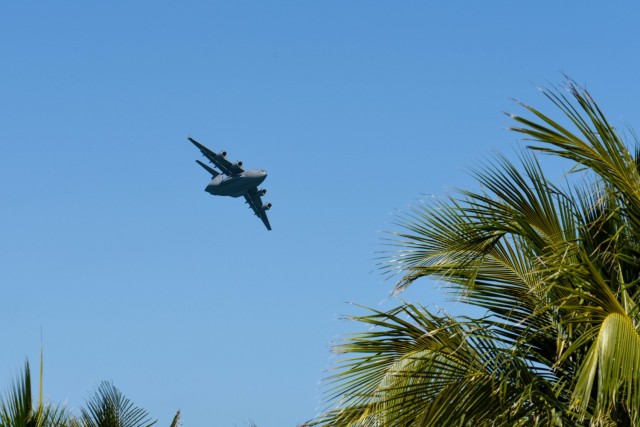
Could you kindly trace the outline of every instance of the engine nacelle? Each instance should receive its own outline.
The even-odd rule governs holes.
[[[238,167],[242,167],[243,166],[243,162],[241,161],[237,161],[234,165]]]
[[[223,151],[219,153],[220,156],[224,158],[228,157],[227,156],[227,152],[225,151]]]
[[[261,196],[265,196],[267,194],[267,190],[263,188],[258,190],[258,194]]]
[[[271,209],[272,205],[272,203],[268,202],[264,204],[263,203],[262,208],[265,212],[266,211],[270,209]]]

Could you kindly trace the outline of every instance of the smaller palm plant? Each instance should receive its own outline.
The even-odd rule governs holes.
[[[150,418],[149,414],[144,409],[137,407],[110,382],[102,382],[94,394],[86,403],[86,407],[80,410],[80,416],[75,416],[62,406],[43,401],[43,364],[41,355],[38,400],[34,405],[32,394],[31,376],[29,362],[25,362],[24,370],[0,401],[0,427],[149,427],[155,425],[157,421]],[[170,427],[180,427],[181,414],[179,410],[174,417]]]
[[[7,391],[0,404],[0,427],[66,427],[70,419],[68,412],[62,407],[49,403],[43,401],[42,385],[43,381],[42,370],[42,360],[41,358],[39,390],[39,397],[35,405],[32,396],[32,390],[30,369],[28,360],[25,362],[24,371]]]

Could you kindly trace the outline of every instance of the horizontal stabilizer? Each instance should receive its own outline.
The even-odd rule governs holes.
[[[205,164],[199,160],[196,160],[196,162],[211,174],[214,178],[220,174],[220,172],[216,171],[216,170]]]

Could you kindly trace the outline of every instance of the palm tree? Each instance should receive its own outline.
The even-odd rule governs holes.
[[[112,384],[109,382],[103,381],[94,394],[86,403],[86,408],[81,408],[81,414],[77,422],[79,427],[150,427],[158,421],[151,419],[149,415],[144,409],[137,407]],[[179,411],[172,425],[178,425],[179,419]]]
[[[86,408],[82,408],[79,418],[73,415],[63,407],[43,401],[43,358],[41,353],[40,368],[39,401],[33,404],[30,369],[28,361],[26,361],[24,371],[0,402],[0,427],[150,427],[156,423],[145,410],[134,406],[132,402],[121,393],[115,386],[108,382],[103,382],[92,397],[86,402]],[[170,427],[180,427],[181,414],[178,410],[171,423]]]
[[[41,357],[40,371],[39,394],[38,402],[34,404],[32,395],[32,391],[30,369],[28,361],[25,362],[24,371],[14,383],[12,387],[8,389],[4,397],[0,403],[0,427],[65,427],[69,425],[70,418],[67,412],[64,408],[43,401],[43,395],[42,386],[43,382],[42,367],[42,359]]]
[[[349,336],[334,349],[342,356],[327,381],[326,396],[327,410],[307,425],[332,426],[572,426],[576,425],[621,426],[640,425],[640,317],[638,309],[640,290],[640,159],[637,148],[630,152],[617,129],[611,126],[588,92],[569,80],[566,93],[560,89],[544,90],[544,95],[561,111],[566,126],[528,105],[522,105],[530,118],[512,115],[515,130],[532,143],[521,152],[517,165],[500,155],[473,173],[482,190],[463,190],[447,198],[418,205],[399,219],[400,231],[392,238],[395,248],[386,257],[382,269],[401,274],[394,292],[401,292],[423,276],[443,282],[456,295],[487,313],[480,318],[458,317],[433,313],[421,306],[405,303],[387,312],[375,311],[351,318],[367,327],[368,331]],[[539,159],[541,152],[572,161],[573,167],[565,182],[555,185],[545,175]]]

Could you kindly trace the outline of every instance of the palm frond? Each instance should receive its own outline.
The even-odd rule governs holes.
[[[640,336],[627,317],[619,313],[611,313],[601,324],[597,335],[578,374],[575,388],[573,394],[573,403],[583,419],[588,410],[593,386],[597,384],[596,403],[594,417],[597,422],[607,419],[618,405],[622,406],[628,415],[632,425],[638,425],[640,418],[640,379],[638,375],[640,368]]]
[[[155,424],[157,420],[152,420],[149,415],[144,409],[137,407],[112,384],[109,382],[102,382],[94,394],[86,403],[86,408],[82,408],[80,420],[84,427],[149,427]]]
[[[504,348],[481,321],[460,322],[449,317],[435,316],[421,307],[406,304],[388,312],[371,310],[372,314],[353,319],[375,328],[369,331],[349,338],[335,350],[340,354],[357,355],[342,359],[337,368],[338,372],[329,378],[328,401],[336,403],[335,409],[327,411],[324,416],[309,425],[335,426],[440,425],[456,425],[460,413],[466,414],[464,425],[483,425],[483,420],[502,420],[506,423],[525,422],[535,417],[562,417],[562,410],[552,389],[534,372],[540,368],[526,363],[526,358],[513,357],[512,349]],[[528,403],[530,399],[550,401],[543,414]],[[500,392],[496,393],[496,384],[500,384]]]
[[[628,218],[637,231],[640,226],[640,175],[637,165],[637,159],[631,152],[616,130],[608,121],[589,93],[570,80],[566,88],[577,105],[559,90],[554,91],[544,90],[545,96],[552,101],[577,129],[580,137],[563,127],[533,107],[525,105],[526,109],[542,120],[543,125],[514,114],[513,119],[524,126],[511,128],[539,144],[530,145],[533,150],[556,155],[569,159],[586,168],[615,189],[625,200],[625,209],[629,210]]]
[[[181,417],[181,412],[178,410],[171,423],[170,427],[180,427]]]

